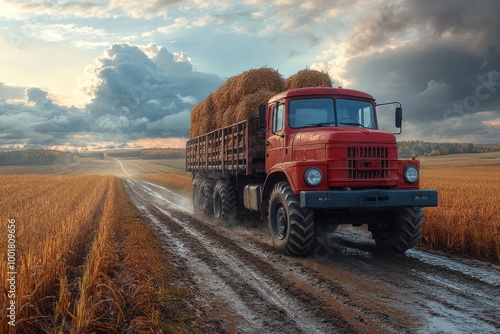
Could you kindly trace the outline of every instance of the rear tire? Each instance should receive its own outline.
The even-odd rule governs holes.
[[[236,195],[237,191],[235,187],[226,181],[218,180],[214,188],[213,195],[213,208],[214,218],[219,222],[229,222],[235,218],[237,210],[237,200]]]
[[[305,255],[310,249],[314,240],[314,228],[313,211],[301,208],[299,198],[292,191],[288,182],[280,182],[275,185],[270,197],[268,222],[274,247],[279,251],[289,255]]]
[[[420,237],[423,220],[423,209],[419,207],[403,207],[392,211],[389,218],[386,223],[369,225],[368,228],[372,234],[372,238],[375,240],[377,247],[387,250],[394,253],[403,253],[407,250],[414,247]]]
[[[202,212],[201,194],[201,188],[202,180],[200,177],[196,176],[193,181],[192,192],[193,198],[192,196],[193,208],[196,215],[202,215],[203,211]]]
[[[204,178],[201,183],[200,186],[199,198],[200,208],[201,214],[207,217],[213,216],[213,199],[214,181],[208,178]]]

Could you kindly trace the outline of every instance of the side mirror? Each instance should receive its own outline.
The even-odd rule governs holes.
[[[402,126],[402,108],[400,107],[396,107],[395,112],[395,127],[397,128],[401,128]]]
[[[264,104],[260,104],[258,108],[258,112],[259,122],[261,124],[265,124],[266,118],[266,105]]]

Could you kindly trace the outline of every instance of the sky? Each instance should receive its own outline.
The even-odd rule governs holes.
[[[403,104],[404,130],[397,140],[422,140],[434,142],[500,143],[500,19],[500,0],[315,0],[244,0],[240,1],[212,0],[88,1],[84,0],[18,1],[0,1],[0,149],[47,148],[78,150],[97,150],[117,148],[183,147],[189,132],[190,110],[230,77],[253,68],[267,67],[276,69],[286,78],[307,67],[329,73],[335,85],[364,91],[374,96],[378,103],[397,101]],[[380,108],[379,119],[382,124],[393,122],[394,110]]]

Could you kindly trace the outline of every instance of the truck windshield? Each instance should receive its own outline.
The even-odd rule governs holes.
[[[376,128],[376,125],[372,103],[365,101],[347,99],[317,98],[312,99],[299,99],[291,100],[289,104],[289,121],[290,127],[295,128],[326,126],[349,126],[369,128]]]

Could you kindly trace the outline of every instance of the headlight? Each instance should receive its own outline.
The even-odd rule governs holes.
[[[305,182],[310,186],[316,186],[320,184],[322,180],[323,177],[321,172],[318,168],[312,167],[308,169],[307,169],[304,175]]]
[[[412,183],[416,182],[419,178],[419,173],[416,167],[412,166],[407,166],[404,171],[403,175],[405,179],[408,183]]]

